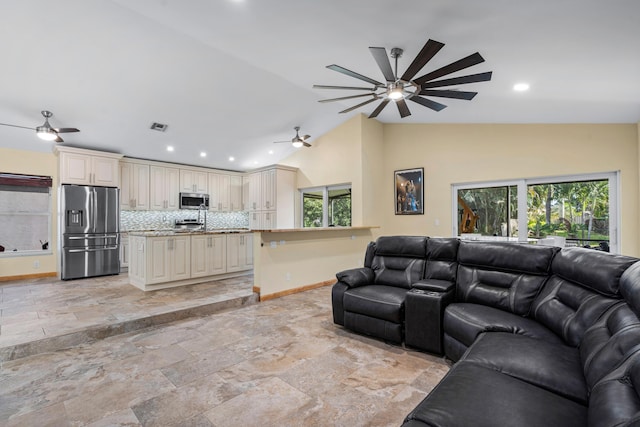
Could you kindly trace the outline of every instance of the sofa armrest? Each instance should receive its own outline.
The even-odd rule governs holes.
[[[336,274],[337,280],[345,284],[350,288],[362,286],[372,284],[374,279],[374,274],[372,268],[363,267],[362,268],[358,268],[346,270],[340,272]]]
[[[418,289],[426,291],[435,292],[449,292],[455,288],[455,283],[447,280],[431,279],[423,279],[417,282],[416,282],[411,285],[412,289]]]

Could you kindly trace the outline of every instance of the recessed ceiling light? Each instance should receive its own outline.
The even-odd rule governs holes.
[[[268,154],[272,154],[270,155],[274,154],[274,151],[273,150],[269,150],[268,153]]]
[[[230,162],[232,162],[236,159],[232,156],[230,156],[229,159]]]
[[[521,92],[528,91],[530,87],[531,86],[527,83],[518,83],[513,86],[513,90],[516,91]]]
[[[174,147],[172,146],[167,146],[167,151],[172,152],[174,151]]]
[[[201,152],[200,155],[200,157],[206,157],[207,155],[207,153],[205,152]]]
[[[257,165],[259,162],[258,161],[254,161],[253,164]]]

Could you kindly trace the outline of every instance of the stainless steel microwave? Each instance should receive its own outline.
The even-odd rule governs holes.
[[[199,209],[204,206],[207,210],[209,206],[209,195],[200,193],[187,193],[181,192],[179,195],[179,209]]]

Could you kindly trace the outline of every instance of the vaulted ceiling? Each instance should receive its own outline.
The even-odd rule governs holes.
[[[353,95],[348,92],[313,89],[313,84],[359,86],[362,82],[324,67],[337,64],[380,81],[384,79],[367,47],[401,47],[405,52],[397,67],[402,74],[429,38],[445,43],[444,47],[422,70],[428,72],[478,51],[487,61],[450,77],[493,70],[493,80],[459,87],[479,92],[473,101],[438,100],[449,106],[439,113],[410,102],[411,116],[401,119],[396,108],[386,108],[377,118],[384,123],[634,123],[640,121],[640,2],[636,0],[546,0],[534,1],[492,0],[321,0],[24,0],[7,2],[1,7],[0,44],[0,122],[33,127],[44,122],[39,110],[51,109],[53,127],[80,127],[80,133],[62,135],[67,145],[121,152],[128,156],[235,170],[248,170],[276,162],[296,150],[289,145],[272,143],[293,138],[293,127],[300,124],[302,133],[316,138],[354,115],[373,111],[376,102],[343,115],[338,112],[362,100],[318,104],[319,99]],[[32,131],[0,126],[0,147],[51,152],[51,143],[39,140]],[[512,86],[519,82],[529,82],[529,92],[514,92]],[[169,124],[165,133],[148,129],[153,122]],[[172,153],[166,151],[167,144],[176,147]]]

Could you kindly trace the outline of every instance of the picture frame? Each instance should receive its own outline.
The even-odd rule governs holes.
[[[424,214],[424,168],[415,168],[413,169],[398,170],[394,172],[395,198],[395,215],[419,215]]]

